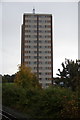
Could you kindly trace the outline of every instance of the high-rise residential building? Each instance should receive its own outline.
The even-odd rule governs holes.
[[[42,84],[42,87],[45,87],[51,84],[52,84],[53,72],[53,45],[52,40],[53,42],[52,38],[53,34],[52,36],[52,15],[50,14],[36,14],[34,13],[30,14],[26,14],[26,12],[23,16],[22,32],[22,36],[21,51],[21,64],[25,64],[23,65],[31,67],[33,72],[36,73],[40,83]]]

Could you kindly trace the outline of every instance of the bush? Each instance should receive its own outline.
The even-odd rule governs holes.
[[[20,100],[21,96],[25,94],[24,93],[23,91],[25,90],[20,87],[15,86],[15,84],[13,83],[4,83],[2,86],[2,104],[6,106],[13,107],[15,107]]]
[[[71,90],[59,87],[50,87],[45,89],[41,89],[35,88],[36,89],[28,88],[30,89],[25,88],[25,89],[21,87],[17,86],[14,85],[16,84],[4,84],[3,87],[3,104],[10,107],[14,107],[13,108],[23,112],[27,114],[33,118],[56,118],[54,119],[59,118],[63,119],[66,118],[76,118],[80,117],[78,111],[79,113],[79,109],[80,101],[79,103],[77,95],[76,93],[71,91]]]

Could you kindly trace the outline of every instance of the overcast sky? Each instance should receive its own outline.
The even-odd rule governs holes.
[[[16,73],[18,68],[17,65],[21,63],[21,25],[23,21],[23,14],[26,13],[32,13],[33,6],[34,8],[35,6],[36,13],[44,13],[52,14],[53,18],[53,73],[55,77],[56,75],[58,67],[59,68],[61,68],[61,63],[65,61],[65,58],[74,60],[77,59],[78,59],[78,3],[76,2],[51,2],[53,3],[45,2],[35,2],[21,2],[23,3],[18,2],[8,3],[9,2],[6,2],[2,3],[2,51],[3,57],[2,62],[3,60],[2,73],[5,74],[12,74]],[[1,35],[0,37],[1,39]]]

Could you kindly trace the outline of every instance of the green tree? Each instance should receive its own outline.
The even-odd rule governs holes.
[[[57,80],[56,79],[56,83],[59,83],[59,85],[62,81],[64,86],[64,87],[68,87],[72,89],[73,90],[75,90],[79,88],[80,86],[80,60],[76,60],[76,62],[75,62],[71,60],[65,59],[65,63],[63,63],[61,64],[63,69],[62,70],[62,71],[59,69],[58,68],[59,74],[56,74],[61,78]]]
[[[55,119],[59,118],[58,119],[62,118],[61,119],[65,118],[65,116],[68,118],[74,118],[78,117],[79,113],[78,115],[77,99],[77,97],[75,93],[70,90],[65,88],[57,87],[58,86],[54,87],[52,86],[51,88],[51,86],[47,88],[42,90],[42,91],[31,90],[27,91],[27,94],[28,102],[24,107],[24,108],[25,113],[29,114],[29,116],[31,116],[33,118],[45,118],[49,119],[50,118]]]
[[[2,76],[2,83],[13,83],[15,78],[15,74],[11,75],[7,75],[9,74]]]
[[[19,70],[16,74],[16,76],[14,82],[18,85],[23,87],[24,88],[29,88],[27,89],[34,88],[40,88],[41,87],[37,78],[36,74],[32,73],[32,71],[30,67],[27,67],[23,65],[21,66],[19,66]]]
[[[17,85],[9,83],[7,84],[3,84],[3,93],[2,95],[3,105],[8,106],[21,112],[26,114],[32,118],[36,119],[39,118],[48,118],[57,119],[71,118],[76,119],[80,116],[79,111],[80,113],[80,102],[77,97],[76,92],[74,92],[68,89],[59,87],[57,86],[55,87],[51,86],[45,89],[26,89],[20,86],[15,86]]]

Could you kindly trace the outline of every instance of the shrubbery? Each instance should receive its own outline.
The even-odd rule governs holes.
[[[3,104],[7,106],[11,107],[18,110],[19,111],[21,111],[27,114],[33,118],[75,118],[79,117],[78,111],[79,113],[78,99],[76,93],[74,93],[71,91],[67,89],[58,87],[50,87],[42,90],[40,89],[29,89],[25,88],[25,89],[21,87],[17,86],[16,87],[14,83],[13,85],[6,84],[4,85],[3,86]]]
[[[61,86],[51,86],[45,89],[42,89],[37,79],[36,75],[31,72],[31,70],[26,67],[22,66],[23,67],[19,67],[19,71],[20,72],[16,73],[15,82],[13,83],[3,83],[2,92],[2,99],[3,105],[7,106],[22,112],[27,114],[28,115],[32,118],[56,118],[54,119],[61,118],[59,119],[70,118],[74,119],[80,118],[80,94],[77,94],[80,92],[70,90],[69,88],[59,87]]]

